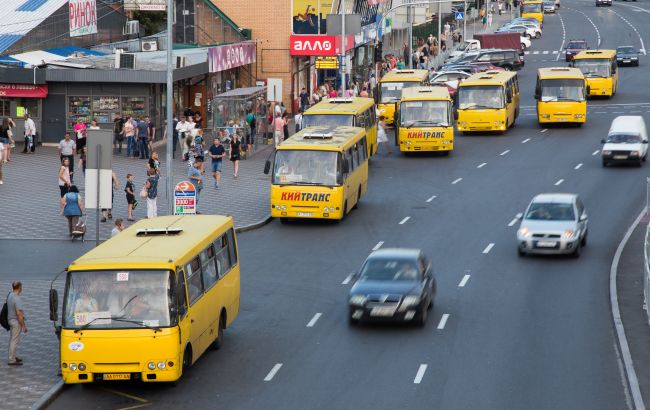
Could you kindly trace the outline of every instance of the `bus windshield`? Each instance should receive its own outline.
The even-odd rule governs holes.
[[[171,326],[170,309],[172,305],[171,289],[173,277],[168,270],[118,270],[114,271],[85,271],[71,272],[68,279],[63,319],[64,328],[77,329],[81,328],[102,329],[137,328],[148,327],[156,328]]]
[[[353,126],[353,114],[304,114],[302,121],[302,128],[313,126]]]
[[[521,7],[521,13],[542,13],[542,3],[530,3],[526,4],[522,4]]]
[[[401,89],[418,86],[421,84],[418,82],[387,82],[385,83],[381,83],[380,96],[380,103],[393,103],[399,101],[401,97]]]
[[[275,164],[273,176],[273,184],[280,185],[305,185],[328,186],[340,185],[342,177],[339,168],[339,153],[334,151],[296,150],[280,150],[276,152]]]
[[[575,59],[574,62],[574,66],[580,69],[585,76],[586,77],[601,77],[606,78],[611,76],[611,61],[607,59]]]
[[[570,101],[580,102],[585,101],[584,85],[584,81],[579,79],[547,79],[541,81],[541,102]]]
[[[449,126],[449,115],[448,111],[449,105],[447,101],[422,100],[424,101],[405,101],[400,104],[400,125],[407,127],[415,125],[430,125]]]
[[[459,96],[459,109],[499,109],[504,108],[504,96],[503,87],[499,86],[466,86],[464,87],[460,87]]]

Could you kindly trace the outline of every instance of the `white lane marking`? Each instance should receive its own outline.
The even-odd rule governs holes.
[[[566,37],[566,31],[564,22],[561,13],[557,13],[560,19],[561,24],[562,28],[562,40],[561,45],[558,51],[554,51],[554,54],[558,54],[555,60],[558,61],[561,55],[563,55],[562,51],[563,51],[565,41]]]
[[[522,144],[526,143],[530,141],[530,138],[526,138],[526,139],[522,141]]]
[[[283,365],[282,363],[276,363],[264,379],[265,382],[271,381],[273,378]]]
[[[553,185],[557,186],[561,185],[564,181],[564,179],[561,179],[559,180]]]
[[[415,384],[420,384],[427,369],[428,365],[424,364],[421,364],[419,367],[413,382]]]
[[[458,285],[458,287],[465,287],[470,277],[469,273],[468,275],[467,273],[462,279]]]
[[[529,55],[530,53],[530,51],[525,51],[525,55]]]
[[[509,153],[510,151],[511,150],[507,150],[503,151],[500,155],[501,156],[503,156]]]
[[[486,162],[480,164],[476,167],[479,168],[479,169],[483,167],[487,164],[487,163],[484,163]]]
[[[580,10],[569,8],[566,9],[571,10],[572,10],[577,12],[581,14],[588,20],[595,30],[596,31],[597,39],[597,48],[599,48],[601,44],[601,36],[598,28],[594,22],[592,20],[587,14]]]
[[[430,203],[432,201],[436,198],[436,195],[434,195],[432,196],[425,201],[428,203]]]
[[[518,218],[516,217],[508,223],[508,226],[511,227],[515,225],[518,221]]]
[[[593,152],[592,155],[593,156],[597,155],[600,151],[601,150],[597,150]]]
[[[457,178],[457,179],[451,182],[451,184],[456,184],[461,181],[462,181],[463,178]]]
[[[525,115],[530,116],[534,116],[537,114],[531,113],[527,113]]]
[[[548,131],[548,129],[543,129],[539,132],[544,133]]]
[[[533,51],[533,55],[535,55],[539,54],[539,51],[537,50],[535,51]]]
[[[314,327],[314,326],[318,320],[322,315],[322,313],[316,313],[313,318],[309,321],[306,327]]]
[[[410,216],[408,216],[404,218],[398,223],[401,225],[402,225],[407,222],[410,218]]]
[[[553,49],[552,54],[558,54],[558,50],[554,50]]]
[[[341,283],[342,285],[346,285],[350,283],[354,275],[354,273],[350,273]]]
[[[594,114],[607,114],[607,112],[601,111],[599,112],[594,112]]]
[[[574,168],[574,170],[577,170],[581,168],[583,164],[584,163],[581,163],[577,164]]]
[[[381,248],[381,247],[384,243],[384,241],[379,241],[372,249],[372,251],[375,251]]]
[[[640,51],[643,55],[646,55],[646,53],[643,39],[636,27],[632,24],[624,17],[615,11],[611,9],[609,9],[609,11],[615,14],[619,17],[630,27],[631,27],[638,37],[641,46]]]
[[[616,111],[612,112],[612,114],[622,114],[625,112],[619,111]]]
[[[493,243],[489,243],[486,247],[482,252],[484,254],[488,254],[492,248],[493,248],[495,244]]]
[[[443,314],[439,323],[437,327],[438,331],[439,330],[445,329],[444,328],[448,319],[450,315],[445,313],[446,314]]]
[[[545,50],[541,53],[544,54],[549,54],[549,51],[547,50]]]

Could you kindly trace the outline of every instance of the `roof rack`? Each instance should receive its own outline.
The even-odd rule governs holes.
[[[334,98],[328,99],[329,103],[351,103],[353,102],[353,98],[341,97],[337,97],[339,98]]]
[[[307,133],[303,134],[303,138],[308,139],[332,139],[333,137],[333,132],[321,133],[313,132],[315,133]]]
[[[157,236],[178,235],[184,231],[180,228],[145,228],[136,230],[136,236]]]

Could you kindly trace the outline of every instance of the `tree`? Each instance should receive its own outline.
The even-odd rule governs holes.
[[[133,11],[133,19],[140,21],[140,26],[144,28],[144,36],[152,35],[158,33],[163,30],[166,26],[166,11]]]

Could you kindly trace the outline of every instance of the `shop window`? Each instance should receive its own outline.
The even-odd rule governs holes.
[[[135,118],[147,116],[146,110],[145,97],[122,97],[122,115],[125,117],[132,114]]]
[[[6,100],[0,100],[0,116],[5,117],[9,117],[11,116],[10,107],[10,101]]]
[[[82,97],[69,97],[68,122],[68,129],[73,129],[75,123],[80,119],[85,123],[90,123],[92,114],[91,107],[91,99],[87,95]]]
[[[92,103],[92,115],[95,120],[99,123],[112,123],[116,116],[120,111],[120,101],[119,97],[98,96],[94,96]]]
[[[17,98],[16,101],[17,110],[16,115],[17,117],[21,117],[28,114],[33,118],[40,118],[39,105],[39,100],[32,98]]]

